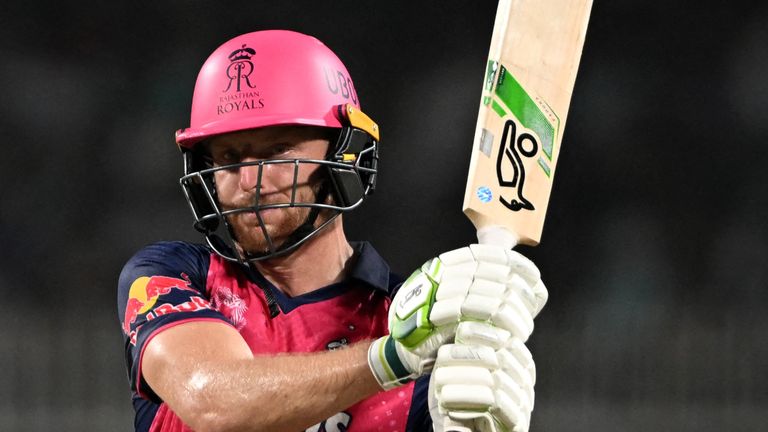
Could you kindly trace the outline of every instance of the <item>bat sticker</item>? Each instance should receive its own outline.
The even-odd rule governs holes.
[[[491,189],[485,186],[482,186],[477,189],[477,195],[481,202],[486,203],[490,202],[492,200],[493,196]]]
[[[518,134],[518,125],[511,119],[505,122],[496,167],[499,186],[509,188],[515,188],[516,195],[509,200],[505,199],[503,195],[499,197],[500,201],[509,209],[513,211],[528,210],[535,210],[533,204],[523,196],[526,173],[522,157],[530,158],[536,156],[539,148],[539,144],[535,136],[530,133],[524,132]]]

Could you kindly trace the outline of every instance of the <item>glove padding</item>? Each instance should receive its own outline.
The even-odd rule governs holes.
[[[518,252],[498,246],[473,244],[469,247],[445,253],[439,257],[445,264],[440,291],[437,292],[437,303],[430,318],[439,325],[444,320],[450,320],[458,314],[460,320],[486,321],[494,326],[511,332],[511,336],[526,342],[533,329],[533,320],[542,309],[548,298],[548,293],[540,277],[540,272],[532,262]]]
[[[459,321],[485,321],[490,329],[497,329],[508,337],[526,341],[533,329],[533,319],[545,304],[548,294],[540,278],[540,273],[531,261],[514,251],[492,245],[473,245],[445,253],[427,262],[409,277],[397,293],[389,310],[389,335],[374,341],[369,350],[368,358],[371,369],[382,388],[389,389],[406,383],[432,370],[438,348],[444,344],[453,342]],[[486,337],[496,337],[495,331],[485,332]]]
[[[492,432],[528,432],[534,401],[535,365],[528,349],[520,340],[510,337],[505,331],[475,322],[464,322],[458,325],[457,340],[461,338],[461,344],[443,346],[439,350],[429,389],[429,404],[435,432],[457,431]],[[496,337],[487,337],[495,332]]]

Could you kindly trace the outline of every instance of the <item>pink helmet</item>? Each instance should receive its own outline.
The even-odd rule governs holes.
[[[346,68],[334,53],[316,38],[292,31],[280,30],[269,30],[249,33],[231,39],[215,50],[205,62],[197,78],[192,103],[190,127],[176,131],[176,142],[180,147],[190,148],[203,139],[219,134],[273,125],[304,125],[342,128],[335,107],[346,104],[361,107],[352,81]]]

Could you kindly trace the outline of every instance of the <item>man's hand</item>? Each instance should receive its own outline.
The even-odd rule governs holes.
[[[508,307],[491,308],[486,314],[476,313],[468,319],[463,316],[455,334],[455,345],[446,345],[440,348],[430,383],[430,411],[436,431],[514,432],[524,432],[528,430],[534,400],[535,366],[531,354],[524,344],[533,329],[533,320],[546,302],[547,294],[537,269],[528,259],[510,249],[507,253],[509,270],[505,292],[500,296]],[[481,273],[474,278],[484,284]],[[501,316],[499,310],[508,310]]]
[[[492,344],[485,335],[501,330],[486,328],[480,323],[466,322],[460,323],[457,338],[462,340],[462,344],[452,344],[441,346],[430,382],[429,403],[435,431],[512,432],[528,432],[534,402],[535,365],[528,349],[520,340],[500,334]]]
[[[462,321],[486,322],[490,327],[519,340],[526,341],[533,329],[533,319],[546,302],[547,292],[540,280],[538,269],[528,260],[516,252],[495,246],[485,245],[473,245],[442,254],[426,263],[409,277],[395,296],[389,312],[389,335],[374,341],[369,351],[369,364],[376,378],[383,388],[388,389],[406,383],[431,370],[440,346],[454,341],[458,324]]]

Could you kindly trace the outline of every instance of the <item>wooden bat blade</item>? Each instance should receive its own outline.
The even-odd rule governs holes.
[[[501,226],[511,233],[516,242],[535,245],[540,241],[564,128],[586,32],[592,0],[500,0],[490,48],[463,206],[463,210],[479,231],[491,227]]]

